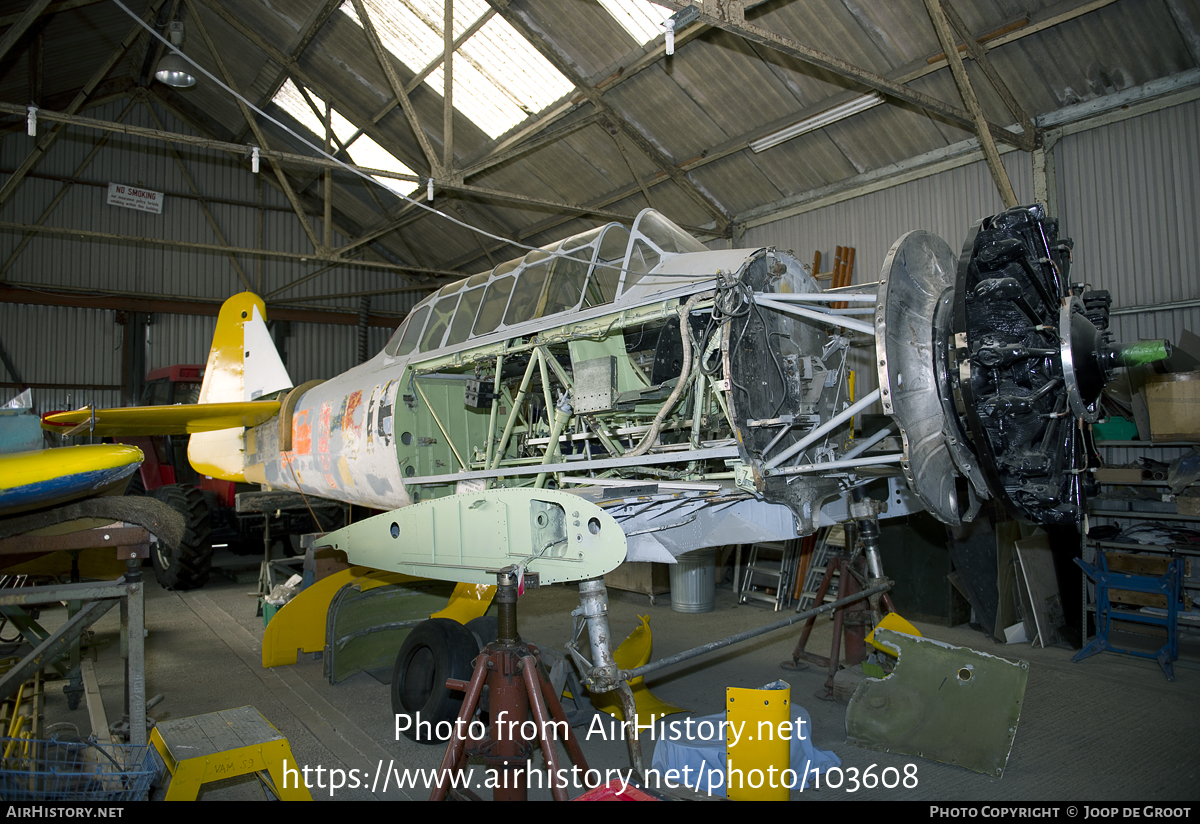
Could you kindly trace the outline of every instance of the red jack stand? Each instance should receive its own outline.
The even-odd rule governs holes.
[[[493,791],[493,801],[527,801],[529,765],[535,742],[541,745],[549,774],[549,786],[556,801],[568,801],[560,760],[554,744],[561,739],[575,767],[586,772],[588,765],[577,740],[572,734],[557,695],[543,671],[537,648],[519,639],[516,626],[517,570],[514,566],[497,573],[498,637],[478,654],[470,682],[449,678],[446,688],[467,693],[429,800],[445,800],[451,783],[448,776],[451,770],[462,770],[469,756],[479,755],[496,775],[497,786]],[[482,722],[473,720],[485,683],[489,690],[488,703],[490,725],[480,737],[471,737],[472,729],[482,729]],[[531,724],[536,728],[532,735],[527,734]]]
[[[855,666],[866,659],[865,637],[886,611],[894,613],[895,607],[886,592],[881,595],[861,596],[858,600],[837,608],[834,612],[834,628],[830,657],[824,657],[805,650],[816,616],[808,618],[792,656],[791,666],[784,662],[784,668],[799,668],[801,659],[828,668],[828,677],[822,689],[814,695],[823,700],[833,700],[834,679],[839,668],[844,636],[845,666]],[[837,600],[851,598],[883,579],[879,553],[879,528],[870,504],[859,489],[854,489],[852,511],[858,536],[862,542],[864,552],[851,551],[849,557],[841,553],[828,558],[825,574],[814,599],[814,605],[821,606],[835,573],[839,576]],[[846,548],[854,547],[853,532],[847,527]]]
[[[828,669],[829,674],[822,690],[816,693],[817,698],[832,700],[834,678],[839,668],[844,636],[846,666],[853,666],[862,662],[866,657],[864,638],[873,623],[870,609],[865,598],[834,610],[834,630],[830,656],[826,657],[805,650],[816,616],[811,617],[806,621],[799,640],[792,654],[792,664],[797,666],[802,659]],[[842,555],[829,557],[825,575],[816,594],[814,604],[822,604],[835,572],[839,575],[837,599],[850,598],[864,589],[859,579],[863,575],[861,563],[852,564]]]

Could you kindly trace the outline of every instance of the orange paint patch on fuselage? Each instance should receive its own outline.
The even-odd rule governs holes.
[[[327,455],[329,452],[329,440],[332,415],[332,405],[329,401],[322,404],[319,422],[317,441],[317,449],[319,453]]]
[[[293,414],[293,444],[292,455],[306,455],[311,454],[311,426],[308,419],[308,410]]]
[[[343,452],[348,455],[357,455],[361,439],[361,431],[363,424],[362,390],[358,390],[347,396],[344,400],[344,411],[341,421]]]

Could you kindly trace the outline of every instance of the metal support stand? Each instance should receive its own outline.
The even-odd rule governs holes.
[[[625,724],[625,737],[631,766],[640,781],[644,776],[644,759],[639,738],[635,699],[627,677],[623,678],[615,661],[608,619],[608,603],[607,589],[602,579],[590,579],[579,582],[581,607],[572,613],[573,618],[582,618],[587,629],[593,660],[588,663],[576,646],[579,632],[574,633],[568,650],[584,675],[584,681],[591,692],[599,694],[616,690]]]
[[[538,649],[518,638],[516,609],[518,572],[515,566],[497,572],[498,638],[484,648],[474,662],[474,672],[469,682],[448,678],[446,688],[465,692],[466,696],[440,768],[430,800],[445,800],[450,788],[449,772],[463,768],[469,755],[482,756],[486,764],[497,772],[499,785],[493,791],[493,801],[527,801],[529,760],[535,744],[540,744],[550,776],[549,784],[555,800],[568,801],[565,787],[561,786],[560,759],[555,746],[558,732],[573,763],[583,770],[589,769],[577,739],[572,734],[557,696],[541,666]],[[473,720],[485,685],[488,689],[489,727]],[[537,733],[526,736],[530,714]],[[481,737],[473,737],[475,729],[484,729]]]
[[[1174,681],[1173,663],[1178,657],[1178,608],[1181,597],[1181,584],[1184,564],[1181,558],[1172,558],[1162,576],[1137,575],[1109,570],[1104,552],[1098,551],[1095,566],[1077,558],[1073,559],[1096,584],[1096,636],[1071,661],[1077,662],[1100,652],[1109,651],[1156,660],[1169,681]],[[1154,653],[1112,646],[1110,639],[1113,619],[1164,628],[1166,632],[1166,643]],[[1119,590],[1164,596],[1166,615],[1147,614],[1136,610],[1115,608],[1110,599],[1110,590]]]
[[[124,580],[34,587],[6,590],[0,596],[0,607],[22,607],[26,605],[76,601],[83,606],[56,632],[33,634],[34,649],[0,679],[0,697],[11,696],[32,673],[52,665],[59,656],[66,653],[88,627],[119,602],[121,606],[121,647],[125,662],[125,706],[129,745],[142,746],[147,744],[146,713],[146,689],[144,671],[144,594],[140,569],[141,559],[149,557],[149,533],[141,528],[124,527],[71,533],[63,536],[41,537],[24,536],[0,540],[0,551],[4,551],[9,542],[14,542],[24,551],[40,552],[55,549],[86,548],[100,543],[115,547],[119,558],[127,562]],[[137,723],[129,724],[129,719],[138,719]]]
[[[882,573],[882,564],[879,552],[879,529],[873,500],[864,498],[860,489],[854,488],[850,510],[855,520],[855,529],[862,544],[862,555],[855,549],[829,557],[826,564],[826,571],[815,597],[815,603],[821,604],[836,573],[839,579],[837,600],[848,602],[834,611],[834,629],[830,655],[826,657],[807,651],[806,646],[816,619],[815,615],[807,620],[792,655],[792,667],[799,668],[801,659],[828,668],[828,678],[816,697],[826,700],[833,700],[834,679],[839,668],[844,636],[845,666],[854,666],[866,659],[865,635],[880,621],[885,611],[894,612],[894,606],[882,585],[889,583]],[[848,530],[846,545],[848,550],[855,545]]]

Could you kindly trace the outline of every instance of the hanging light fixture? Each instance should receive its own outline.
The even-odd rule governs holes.
[[[873,92],[839,105],[750,143],[749,147],[753,152],[758,153],[798,136],[824,127],[883,103],[885,98],[878,92]]]
[[[182,55],[182,47],[184,40],[184,26],[182,21],[171,21],[168,36],[173,49],[161,59],[155,73],[155,78],[166,85],[176,88],[190,88],[196,84],[196,79],[192,72],[192,68]]]

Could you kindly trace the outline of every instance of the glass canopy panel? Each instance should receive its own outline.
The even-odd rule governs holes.
[[[428,305],[421,307],[411,314],[393,336],[385,348],[387,354],[394,357],[408,354],[415,348],[429,310]]]
[[[672,254],[709,251],[704,245],[656,211],[652,210],[645,210],[638,217],[634,226],[634,232],[642,234],[663,253]]]
[[[504,321],[505,325],[509,326],[529,320],[536,316],[536,310],[553,261],[546,260],[526,267],[519,275]]]
[[[658,264],[660,260],[660,254],[652,246],[641,239],[637,239],[633,243],[627,260],[624,286],[622,292],[626,292],[641,280],[643,276]]]
[[[594,250],[590,248],[578,249],[570,258],[562,257],[556,258],[546,291],[545,306],[539,316],[544,317],[574,308],[579,302],[582,290],[590,267],[588,263],[575,258],[591,258]]]
[[[600,260],[619,265],[625,256],[629,241],[630,233],[625,227],[619,224],[609,224],[603,234],[600,245],[599,256]]]
[[[476,288],[467,291],[463,294],[457,309],[444,345],[449,346],[461,343],[469,337],[484,292],[484,288]]]
[[[488,287],[473,332],[476,336],[494,331],[502,318],[512,290],[514,279],[512,275],[493,281]]]
[[[442,339],[450,318],[458,301],[457,295],[452,294],[445,297],[440,298],[433,307],[430,321],[421,342],[421,351],[426,352],[440,348],[442,344]]]

